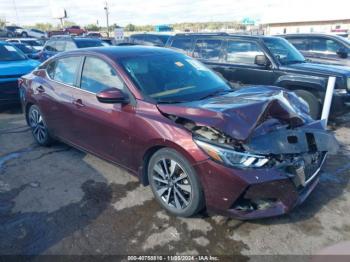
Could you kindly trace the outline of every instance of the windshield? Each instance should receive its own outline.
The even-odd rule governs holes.
[[[21,40],[22,43],[32,46],[42,46],[42,43],[40,41],[32,40]]]
[[[96,40],[77,40],[76,43],[79,49],[80,48],[97,47],[103,46],[103,45],[102,41]]]
[[[201,63],[182,54],[167,54],[165,55],[153,54],[140,57],[125,58],[121,60],[121,64],[140,89],[142,93],[160,103],[172,103],[192,101],[201,99],[218,93],[231,91],[231,88],[218,76]]]
[[[305,59],[303,55],[292,45],[286,40],[281,38],[264,38],[263,40],[265,44],[270,51],[277,60],[283,65],[291,64],[296,63],[301,63],[305,62]]]
[[[31,46],[22,44],[12,44],[15,46],[19,49],[24,53],[27,54],[31,54],[35,52],[35,51]]]
[[[13,46],[11,45],[3,44],[5,45],[0,45],[0,61],[13,61],[26,60],[26,56],[19,50]]]

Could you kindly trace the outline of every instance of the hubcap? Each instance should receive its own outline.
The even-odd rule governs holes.
[[[34,109],[32,109],[29,118],[29,122],[32,129],[33,134],[37,140],[41,143],[44,142],[47,136],[46,128],[44,124],[43,120],[38,110]]]
[[[153,169],[152,177],[155,185],[156,192],[161,199],[166,204],[170,207],[178,209],[185,209],[189,204],[191,200],[192,189],[190,181],[188,175],[180,165],[180,164],[173,160],[164,158],[157,162]]]

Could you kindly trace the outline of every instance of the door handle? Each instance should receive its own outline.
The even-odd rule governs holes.
[[[42,86],[38,86],[36,89],[37,92],[40,93],[44,93],[45,91],[45,90]]]
[[[76,107],[84,107],[85,106],[82,101],[81,99],[77,99],[72,102]]]

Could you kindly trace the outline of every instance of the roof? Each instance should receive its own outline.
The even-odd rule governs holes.
[[[7,39],[8,41],[12,40],[27,41],[36,41],[39,39],[33,38],[11,38]]]
[[[134,57],[145,56],[155,54],[179,54],[178,52],[171,50],[173,49],[164,48],[149,46],[138,46],[121,46],[99,47],[79,49],[66,52],[62,53],[63,55],[68,54],[72,54],[76,53],[83,54],[93,54],[93,53],[107,56],[112,59],[116,59],[128,57]]]
[[[237,38],[249,40],[249,39],[254,40],[270,38],[275,38],[276,36],[255,35],[236,34],[220,33],[216,34],[216,33],[209,34],[205,33],[204,34],[200,33],[191,33],[189,34],[176,34],[175,37],[178,36],[182,37],[180,36],[192,37],[190,36],[197,37],[202,37],[211,38],[222,37],[226,39],[233,38]]]

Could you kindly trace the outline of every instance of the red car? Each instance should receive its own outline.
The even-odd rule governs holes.
[[[87,32],[85,31],[87,30],[85,30],[81,28],[79,27],[81,26],[70,26],[72,27],[68,27],[64,29],[64,32],[68,34],[77,35],[81,35]]]
[[[84,49],[62,53],[48,60],[32,73],[21,78],[20,90],[23,107],[27,121],[37,142],[41,145],[47,146],[55,139],[59,140],[123,167],[138,177],[144,185],[150,185],[157,200],[164,209],[177,216],[192,216],[204,208],[241,219],[250,219],[284,214],[303,201],[315,187],[319,179],[319,172],[328,152],[335,150],[337,143],[333,135],[323,129],[321,123],[310,118],[307,105],[294,94],[276,87],[253,87],[235,91],[221,78],[198,61],[171,50],[153,47],[128,46],[124,47],[109,47]]]

